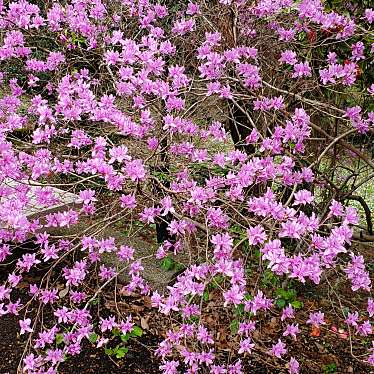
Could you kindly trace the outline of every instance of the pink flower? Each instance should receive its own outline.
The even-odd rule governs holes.
[[[78,202],[83,202],[85,205],[95,201],[97,201],[98,200],[94,197],[95,195],[95,191],[90,189],[81,191],[80,190]]]
[[[323,324],[325,324],[324,319],[324,313],[317,311],[319,312],[311,313],[310,312],[309,319],[305,322],[308,324],[312,324],[313,326],[318,327]]]
[[[267,235],[261,225],[257,225],[257,226],[248,228],[247,230],[247,234],[249,243],[249,245],[255,245],[264,243],[267,238]]]
[[[281,53],[281,57],[279,61],[282,63],[290,64],[291,65],[295,65],[297,61],[297,56],[295,52],[288,50],[285,51]]]
[[[348,312],[347,317],[345,321],[345,323],[351,326],[357,326],[357,321],[359,320],[359,316],[358,312],[353,312],[355,313]]]
[[[199,341],[205,344],[214,344],[214,341],[211,335],[208,331],[204,326],[199,325],[197,334],[196,336]]]
[[[110,331],[114,328],[117,327],[117,323],[115,321],[115,317],[111,316],[113,317],[104,318],[100,318],[100,328],[101,332]]]
[[[288,364],[288,366],[289,374],[299,374],[299,362],[294,358],[292,356]]]
[[[309,204],[312,202],[313,202],[314,198],[310,191],[305,190],[301,190],[297,192],[296,192],[294,196],[295,197],[294,206],[298,205],[302,205]]]
[[[163,372],[163,374],[176,374],[178,373],[177,369],[179,365],[179,361],[165,361],[165,363],[164,364],[159,366],[160,370],[164,371]]]
[[[371,280],[365,266],[364,259],[362,255],[356,256],[351,252],[351,261],[348,265],[343,271],[347,274],[348,279],[350,279],[352,283],[352,291],[356,291],[361,288],[367,291],[371,291]]]
[[[238,354],[247,353],[251,354],[253,347],[254,349],[255,344],[251,343],[251,339],[249,338],[246,339],[241,341],[240,343],[240,347],[238,351]]]
[[[372,317],[374,314],[374,300],[372,298],[368,298],[367,307],[367,311],[369,315],[369,317]]]
[[[125,170],[127,175],[132,181],[137,182],[144,179],[146,175],[146,172],[144,168],[143,161],[139,159],[134,160],[126,162]]]
[[[24,363],[23,369],[29,372],[31,372],[35,370],[36,368],[37,362],[35,357],[34,354],[31,353],[23,359],[23,363]]]
[[[296,63],[294,66],[294,71],[292,75],[293,78],[299,78],[304,76],[307,77],[311,77],[312,75],[311,69],[307,60],[306,62],[302,63]]]
[[[272,346],[271,352],[275,357],[280,358],[281,358],[281,356],[287,353],[286,344],[284,343],[279,339],[278,338],[278,342]]]
[[[298,324],[288,324],[285,331],[283,332],[283,336],[291,336],[295,341],[297,338],[296,336],[300,331],[298,327]]]
[[[282,312],[281,321],[283,321],[288,318],[291,319],[295,318],[294,314],[294,310],[292,306],[293,305],[288,305],[288,306],[284,308]]]
[[[374,10],[370,8],[366,8],[368,9],[365,9],[365,17],[368,23],[371,24],[374,20]]]
[[[373,329],[371,324],[368,320],[364,322],[361,325],[357,325],[356,330],[359,335],[366,336],[372,334]]]
[[[109,161],[109,164],[111,164],[115,162],[116,161],[120,163],[124,162],[122,161],[127,161],[131,160],[131,157],[126,153],[128,153],[128,149],[126,146],[122,145],[120,146],[111,148],[109,151],[109,153],[111,157]]]
[[[57,301],[58,298],[57,293],[58,295],[58,291],[57,289],[54,289],[50,290],[44,290],[40,291],[40,295],[39,297],[41,301],[45,304],[51,303],[52,304],[56,301]]]
[[[137,206],[135,195],[131,194],[127,194],[129,195],[121,195],[120,199],[121,205],[122,208],[126,208],[133,209]]]
[[[19,324],[21,329],[20,331],[20,335],[22,335],[26,333],[27,332],[33,332],[33,329],[30,327],[31,323],[31,319],[27,318],[28,319],[20,320],[19,319]]]
[[[244,293],[240,288],[238,285],[234,285],[227,291],[223,294],[225,302],[224,303],[224,307],[225,307],[229,304],[239,305],[242,301],[244,298]]]

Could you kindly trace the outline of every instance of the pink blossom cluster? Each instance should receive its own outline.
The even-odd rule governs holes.
[[[84,342],[97,334],[96,348],[107,347],[117,330],[126,335],[136,326],[131,316],[93,314],[92,302],[124,272],[128,280],[121,291],[147,295],[169,329],[155,351],[163,374],[174,374],[185,368],[191,373],[244,374],[245,360],[260,353],[284,364],[290,374],[302,372],[302,361],[290,354],[293,342],[300,342],[304,327],[323,328],[328,326],[327,311],[313,310],[306,314],[290,303],[279,308],[279,294],[251,280],[252,264],[260,275],[270,273],[281,282],[316,287],[333,276],[349,281],[350,287],[367,301],[366,310],[349,310],[340,320],[356,334],[351,339],[371,336],[374,306],[369,268],[352,243],[360,220],[356,209],[346,205],[337,188],[321,203],[319,194],[330,180],[308,158],[308,148],[317,126],[318,115],[348,132],[369,133],[374,126],[374,114],[362,106],[315,100],[308,95],[309,86],[319,90],[359,87],[361,66],[374,53],[364,37],[374,17],[372,8],[355,18],[327,10],[323,1],[262,0],[249,4],[241,0],[219,0],[219,10],[237,15],[237,29],[230,37],[222,26],[210,27],[217,21],[204,2],[191,1],[179,11],[153,1],[115,0],[110,4],[100,0],[55,2],[42,8],[25,0],[0,3],[1,65],[0,80],[4,88],[0,102],[0,262],[7,264],[19,244],[33,242],[35,248],[18,256],[0,287],[0,315],[15,315],[19,320],[20,335],[28,337],[22,368],[28,374],[56,373],[65,357],[84,354]],[[164,291],[154,290],[145,278],[145,264],[131,245],[121,245],[115,237],[105,235],[105,229],[121,221],[131,232],[135,222],[144,234],[163,222],[169,235],[148,257],[156,260],[182,253],[190,258],[186,268]],[[205,319],[209,310],[209,292],[214,286],[216,307],[231,320],[242,310],[236,331],[226,330],[233,342],[229,361],[223,358],[225,352],[219,347],[219,332]],[[49,273],[39,284],[28,284],[28,301],[52,312],[54,325],[43,325],[31,313],[16,291],[43,264]],[[56,185],[76,193],[76,202],[65,209],[51,210],[35,218],[26,213],[36,204],[50,209],[61,201],[52,188]],[[63,236],[53,234],[57,228],[73,229],[89,219],[101,219],[104,236],[95,231]],[[327,59],[313,60],[295,41],[305,39],[309,49],[317,40],[328,49]],[[274,318],[281,328],[273,341],[261,338],[261,326]],[[346,56],[325,46],[325,35],[337,45],[349,46]],[[267,61],[267,37],[276,41],[274,61]],[[235,133],[244,120],[247,131],[235,145]],[[370,348],[363,357],[366,364],[374,365],[374,351]],[[8,66],[17,62],[20,70],[14,78]],[[358,90],[369,97],[374,91],[372,85]],[[121,266],[106,263],[107,256],[114,256]],[[62,344],[56,347],[56,336],[62,336]],[[51,41],[46,50],[42,38]],[[291,18],[285,25],[283,15]],[[228,126],[221,117],[230,118]]]

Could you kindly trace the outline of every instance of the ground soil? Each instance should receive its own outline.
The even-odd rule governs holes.
[[[153,358],[150,349],[156,345],[156,341],[153,337],[148,335],[138,340],[134,340],[129,346],[129,351],[125,359],[114,363],[102,350],[94,349],[88,344],[84,347],[84,353],[78,356],[70,358],[60,366],[59,374],[87,374],[91,373],[100,374],[112,374],[116,373],[131,374],[156,374],[160,372],[158,368],[159,363]],[[23,352],[23,342],[17,336],[17,318],[6,316],[0,319],[0,329],[2,338],[0,340],[0,374],[16,374],[18,364]]]
[[[303,302],[303,309],[299,311],[297,319],[301,332],[297,342],[288,341],[288,356],[296,357],[302,365],[302,374],[372,374],[374,371],[363,362],[371,342],[371,337],[361,338],[352,333],[350,339],[343,339],[330,330],[334,324],[337,328],[346,328],[344,322],[339,316],[339,308],[332,289],[343,298],[342,303],[348,302],[364,311],[367,295],[352,292],[350,283],[331,277],[329,288],[323,282],[319,287],[302,285],[297,290],[299,300]],[[70,358],[60,366],[59,373],[66,374],[90,373],[103,374],[119,373],[130,374],[160,374],[159,367],[160,363],[152,354],[158,343],[165,335],[165,331],[171,327],[150,306],[149,298],[138,295],[124,295],[118,301],[117,306],[124,315],[131,313],[138,326],[146,319],[146,327],[142,337],[130,341],[128,345],[129,351],[124,359],[114,361],[101,349],[96,349],[87,341],[80,355]],[[277,318],[262,320],[258,318],[258,337],[253,337],[259,345],[264,347],[263,352],[256,351],[249,357],[243,357],[244,374],[287,373],[286,361],[276,360],[267,353],[267,349],[282,333],[284,327]],[[25,337],[18,335],[18,318],[13,316],[1,316],[0,321],[0,374],[15,374],[25,346]],[[226,330],[230,322],[225,314],[217,314],[221,301],[212,293],[209,300],[212,306],[207,316],[203,316],[204,322],[212,331]],[[326,328],[323,328],[318,336],[311,336],[311,329],[305,323],[310,311],[319,309],[325,311]],[[108,289],[100,299],[101,315],[113,313],[113,289]],[[235,337],[226,334],[220,342],[229,356],[232,348],[238,344]],[[23,301],[27,300],[27,282],[20,284],[13,300],[19,298]],[[371,246],[361,246],[360,250],[368,260],[368,264],[373,264],[374,254]],[[29,274],[29,283],[38,283],[38,279],[44,274],[46,269],[41,268]],[[0,285],[5,279],[9,270],[4,265],[0,269]],[[54,323],[48,312],[44,317],[44,324],[49,325]]]

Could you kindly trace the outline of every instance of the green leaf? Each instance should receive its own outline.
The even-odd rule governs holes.
[[[303,41],[306,37],[306,33],[303,31],[304,32],[300,32],[298,35],[298,39],[299,41]]]
[[[244,314],[244,310],[245,308],[244,304],[240,304],[236,307],[235,312],[235,314],[238,316],[242,316]]]
[[[209,291],[207,290],[206,289],[203,293],[203,300],[206,302],[210,301],[209,300]]]
[[[236,334],[238,332],[239,326],[239,321],[237,320],[233,320],[230,324],[230,329],[232,333],[232,334]]]
[[[116,353],[116,358],[119,359],[124,357],[128,352],[128,348],[126,347],[122,347],[118,349]]]
[[[345,318],[347,318],[349,312],[349,308],[347,307],[343,307],[342,311]]]
[[[251,294],[247,293],[244,295],[244,300],[249,301],[253,299],[253,296]]]
[[[97,339],[98,339],[98,335],[95,333],[91,333],[89,336],[89,341],[92,343],[96,343]]]
[[[112,331],[112,334],[115,336],[119,336],[121,332],[120,331],[118,328],[114,328]]]
[[[331,363],[323,366],[324,373],[329,374],[335,373],[337,370],[337,365],[335,363]]]
[[[285,289],[279,288],[278,288],[276,292],[276,293],[279,297],[289,301],[292,301],[296,296],[296,291],[293,289],[283,290]]]
[[[134,326],[133,330],[131,331],[131,335],[141,337],[143,333],[143,330],[138,326]]]
[[[186,268],[186,266],[180,263],[175,263],[175,267],[174,265],[176,271],[178,271],[185,270]]]
[[[167,257],[163,259],[161,265],[162,268],[167,271],[172,270],[174,264],[172,259],[169,257]]]
[[[57,334],[55,338],[56,342],[57,346],[58,345],[62,344],[64,339],[63,334]]]
[[[105,354],[107,354],[109,356],[113,355],[113,350],[109,348],[105,348]]]
[[[286,301],[282,298],[283,299],[278,299],[276,300],[276,304],[279,308],[283,308],[286,304]]]
[[[97,298],[91,301],[92,306],[93,305],[97,305],[99,302],[99,298]]]
[[[302,302],[298,300],[295,300],[291,302],[291,304],[295,309],[299,309],[303,307],[303,303]]]
[[[121,334],[120,337],[123,342],[127,342],[130,338],[132,336],[128,333],[126,334]]]

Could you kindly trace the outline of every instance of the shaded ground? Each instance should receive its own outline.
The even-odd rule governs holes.
[[[88,373],[105,374],[119,373],[128,374],[144,374],[159,373],[158,367],[159,363],[154,360],[148,346],[154,347],[156,343],[155,339],[150,336],[144,336],[138,341],[133,341],[129,346],[129,351],[125,359],[118,361],[116,365],[102,350],[93,349],[87,343],[82,354],[78,356],[70,358],[64,363],[60,367],[59,373],[66,374]],[[17,338],[16,331],[18,330],[16,318],[7,316],[0,319],[0,330],[1,334],[0,345],[0,374],[15,374],[17,371],[17,367],[23,351],[23,343]]]
[[[147,333],[141,337],[135,340],[131,340],[128,344],[129,351],[124,359],[113,361],[105,354],[104,349],[96,349],[87,341],[84,346],[80,355],[73,357],[69,357],[67,361],[62,364],[59,369],[59,373],[66,374],[88,373],[105,374],[119,373],[128,374],[156,374],[160,372],[158,368],[159,364],[152,355],[152,351],[157,345],[157,338],[149,333]],[[21,358],[25,344],[25,338],[17,335],[19,329],[17,316],[6,316],[0,317],[0,374],[16,374],[18,364]],[[20,290],[19,298],[25,298],[25,293]],[[48,315],[44,323],[48,324]]]
[[[297,319],[301,332],[297,342],[288,341],[288,356],[297,357],[302,367],[301,374],[351,374],[370,374],[374,371],[362,362],[371,342],[371,337],[361,338],[352,333],[352,357],[349,340],[341,338],[330,329],[334,325],[338,328],[346,328],[339,313],[339,308],[332,289],[343,298],[343,304],[349,303],[364,310],[367,295],[352,292],[350,283],[338,278],[330,277],[331,287],[327,287],[325,282],[318,286],[300,285],[297,289],[297,300],[303,301],[303,308],[297,312]],[[104,374],[118,373],[131,374],[160,374],[158,367],[160,363],[155,359],[152,353],[160,339],[164,336],[166,329],[171,327],[150,306],[149,298],[136,295],[125,295],[118,298],[117,305],[114,304],[112,288],[108,288],[99,301],[101,315],[115,313],[115,306],[125,315],[131,313],[137,325],[141,325],[142,319],[146,318],[147,328],[143,328],[144,334],[140,339],[132,340],[127,344],[129,351],[124,359],[112,361],[105,353],[103,349],[96,349],[87,341],[80,355],[70,358],[60,366],[60,373],[65,374],[91,373]],[[280,337],[284,328],[277,318],[262,320],[259,316],[257,325],[258,333],[253,337],[259,347],[264,347],[262,352],[257,350],[252,355],[243,358],[244,374],[287,373],[286,360],[280,361],[268,355],[268,347]],[[25,337],[18,338],[18,317],[2,316],[0,320],[0,374],[15,374],[24,348]],[[206,309],[207,314],[203,316],[204,324],[212,331],[225,331],[230,323],[228,315],[220,313],[222,300],[212,291],[207,302],[212,306]],[[304,324],[310,312],[319,309],[326,313],[326,328],[321,329],[320,335],[312,337],[310,327]],[[227,352],[227,356],[238,347],[238,336],[223,333],[217,350]],[[368,260],[369,268],[374,262],[374,252],[372,246],[360,246],[360,250]],[[31,283],[38,283],[38,279],[47,269],[40,269],[29,274]],[[25,300],[27,288],[22,282],[18,288],[18,294],[13,297]],[[0,269],[0,284],[4,281],[8,272],[4,265]],[[43,320],[47,326],[54,322],[45,315]]]

